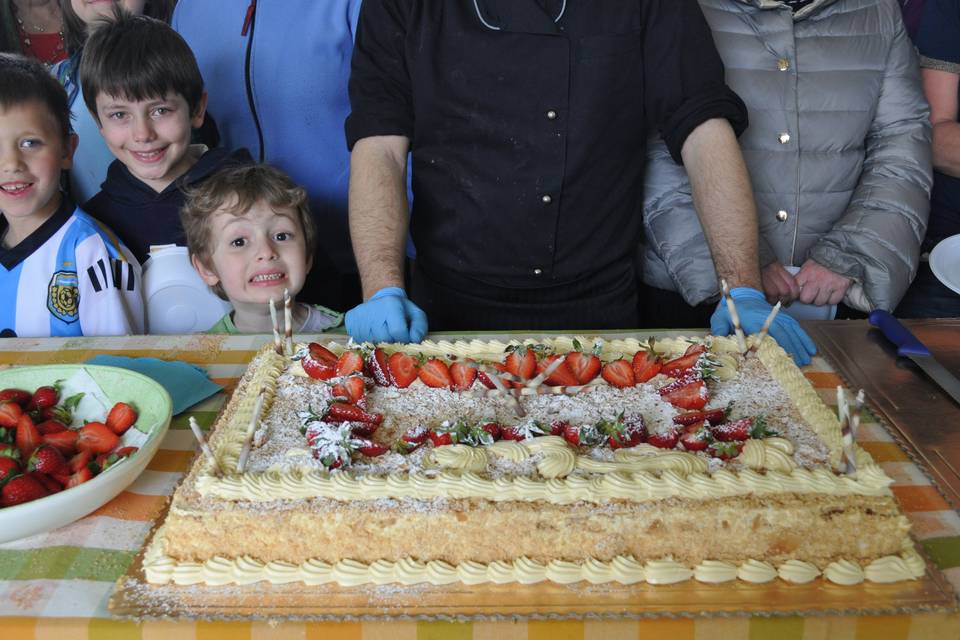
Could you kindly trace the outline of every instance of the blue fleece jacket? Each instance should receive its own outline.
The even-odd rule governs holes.
[[[349,162],[343,124],[350,110],[347,87],[355,31],[361,0],[240,0],[179,0],[171,24],[187,40],[197,58],[209,95],[209,109],[218,125],[223,147],[249,149],[255,159],[266,161],[284,170],[308,191],[319,231],[317,252],[326,255],[341,273],[357,273],[347,230],[347,197]],[[255,4],[256,9],[248,19],[248,9]]]

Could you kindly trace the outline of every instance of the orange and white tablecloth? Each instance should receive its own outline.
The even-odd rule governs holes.
[[[726,639],[737,640],[863,639],[868,640],[960,640],[960,613],[943,613],[894,616],[690,619],[623,621],[412,622],[278,622],[134,621],[112,619],[106,607],[115,581],[125,573],[172,491],[192,461],[196,445],[186,422],[191,415],[205,428],[211,424],[227,394],[221,393],[174,417],[170,430],[146,471],[123,493],[92,514],[68,526],[0,546],[0,640],[27,638],[66,640],[88,638],[156,638],[161,640],[231,638],[289,638],[425,640],[438,638],[516,640],[636,639],[666,637],[676,640]],[[257,349],[272,338],[268,336],[202,336],[198,335],[63,339],[7,339],[0,341],[0,366],[82,362],[102,353],[135,357],[149,356],[192,363],[205,368],[211,378],[231,390]],[[944,500],[923,472],[904,454],[881,425],[870,419],[861,424],[857,439],[896,481],[893,490],[913,524],[913,532],[956,589],[960,593],[960,517]],[[835,387],[842,383],[825,360],[819,357],[804,371],[829,405],[836,403]],[[496,334],[484,334],[484,338],[503,338]]]

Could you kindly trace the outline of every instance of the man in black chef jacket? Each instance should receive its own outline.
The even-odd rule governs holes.
[[[346,122],[347,142],[352,151],[349,205],[352,240],[367,302],[347,313],[347,328],[355,340],[420,341],[429,325],[435,330],[628,328],[638,326],[635,272],[632,260],[642,227],[644,149],[648,131],[660,131],[676,161],[686,166],[718,274],[739,292],[761,289],[757,252],[757,223],[750,185],[735,136],[747,126],[746,106],[723,82],[723,68],[696,0],[367,0],[361,9],[349,87],[352,111]],[[408,217],[404,179],[409,150],[413,165],[413,210],[408,222],[417,251],[408,300],[403,284],[403,264]],[[761,300],[738,303],[748,330],[757,330],[771,307]]]

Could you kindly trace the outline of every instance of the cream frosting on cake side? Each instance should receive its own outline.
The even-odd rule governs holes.
[[[837,584],[899,581],[923,576],[924,566],[907,535],[909,525],[893,502],[889,479],[864,450],[855,447],[857,475],[839,475],[832,470],[842,468],[843,452],[838,420],[782,349],[768,338],[757,349],[761,363],[786,393],[804,421],[828,449],[830,467],[800,468],[794,461],[791,441],[780,438],[747,441],[740,456],[741,471],[721,468],[710,473],[703,458],[678,450],[661,450],[645,445],[619,451],[608,461],[577,454],[562,439],[546,436],[522,442],[499,442],[487,447],[444,446],[433,450],[431,473],[354,474],[350,469],[331,473],[314,469],[275,470],[241,474],[232,473],[245,441],[259,389],[267,389],[264,412],[268,411],[287,360],[265,349],[258,355],[211,440],[220,466],[229,472],[224,476],[215,475],[212,463],[199,459],[186,488],[206,501],[232,502],[255,518],[257,505],[323,500],[359,505],[374,500],[479,500],[497,504],[517,503],[560,505],[623,503],[638,504],[670,500],[694,504],[750,497],[809,496],[811,517],[829,521],[830,514],[818,513],[818,494],[841,502],[840,511],[858,499],[880,500],[889,513],[877,525],[892,542],[888,554],[861,561],[836,557],[814,563],[796,559],[767,562],[771,557],[733,562],[719,558],[685,563],[669,557],[638,560],[628,554],[576,562],[560,558],[541,562],[523,556],[489,562],[400,559],[338,560],[262,561],[250,554],[235,558],[199,556],[206,561],[190,561],[190,554],[168,555],[167,524],[157,533],[144,558],[144,569],[150,582],[184,584],[247,584],[255,581],[356,584],[532,583],[547,580],[565,584],[577,581],[664,584],[691,579],[712,584],[736,579],[760,583],[778,578],[800,584],[820,577]],[[441,342],[397,347],[408,352],[499,361],[507,344],[498,342]],[[485,478],[484,471],[493,459],[523,460],[537,456],[537,476]],[[170,512],[178,527],[178,539],[192,526],[205,526],[203,510],[191,499],[176,498]],[[607,358],[639,350],[641,342],[629,339],[604,342],[603,352]],[[738,350],[734,339],[713,337],[711,350],[731,361]],[[689,344],[685,338],[657,342],[657,350],[680,354]],[[573,349],[573,337],[547,341],[556,352]]]
[[[164,533],[162,527],[145,554],[143,565],[148,581],[155,584],[207,585],[247,584],[262,581],[278,584],[301,582],[307,585],[335,583],[345,586],[397,584],[410,585],[422,583],[442,585],[460,582],[467,584],[508,583],[532,584],[548,580],[562,584],[586,581],[595,584],[614,582],[628,585],[645,582],[656,585],[676,583],[691,579],[707,583],[722,583],[738,579],[753,583],[766,583],[778,577],[787,582],[804,584],[821,576],[832,583],[849,586],[866,581],[884,583],[920,578],[925,573],[925,563],[911,546],[906,546],[901,554],[882,557],[864,566],[849,560],[831,562],[822,572],[815,564],[793,559],[778,567],[763,561],[750,559],[739,565],[717,560],[706,560],[693,567],[668,559],[640,562],[631,557],[619,556],[608,562],[591,560],[581,563],[559,560],[541,563],[523,557],[510,562],[479,563],[469,561],[454,565],[441,561],[422,562],[411,558],[395,562],[382,560],[367,564],[347,559],[334,563],[312,560],[299,564],[280,561],[265,562],[249,557],[233,558],[215,557],[203,562],[176,561],[163,553]]]

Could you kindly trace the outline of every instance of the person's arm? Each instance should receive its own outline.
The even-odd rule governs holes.
[[[930,117],[933,127],[933,165],[940,172],[955,177],[960,177],[960,126],[957,122],[958,112],[958,94],[960,75],[960,5],[954,0],[926,0],[915,40],[920,56],[922,87],[931,109]]]
[[[843,300],[847,305],[865,312],[877,308],[892,310],[909,287],[919,265],[920,247],[927,224],[932,177],[929,112],[921,88],[916,54],[900,18],[896,16],[898,29],[892,40],[885,62],[883,79],[873,117],[864,142],[864,160],[861,175],[846,210],[811,249],[796,281],[804,287],[800,299],[804,302],[830,301],[837,296],[829,295],[846,281],[848,285]]]
[[[385,287],[404,287],[403,269],[408,221],[408,208],[405,180],[409,140],[402,136],[375,136],[358,140],[351,154],[351,172],[349,188],[349,222],[353,248],[362,282],[364,300],[368,299]]]
[[[952,71],[930,68],[924,68],[921,72],[924,93],[930,105],[930,119],[933,126],[933,167],[942,173],[955,177],[960,177],[960,124],[957,120],[958,116],[958,91],[960,91],[960,69]]]
[[[399,0],[382,0],[361,5],[352,61],[349,91],[352,111],[345,124],[346,141],[351,153],[351,172],[349,192],[349,219],[353,246],[362,282],[365,302],[346,313],[345,325],[352,338],[359,341],[382,342],[420,342],[427,333],[427,315],[407,298],[403,286],[403,265],[408,216],[405,181],[407,158],[415,122],[412,91],[407,65],[406,35],[410,18],[410,3]]]
[[[716,118],[702,123],[689,134],[680,151],[690,179],[694,203],[710,249],[718,277],[726,280],[731,288],[744,287],[762,289],[758,257],[758,226],[755,206],[749,178],[734,131],[727,120]]]

